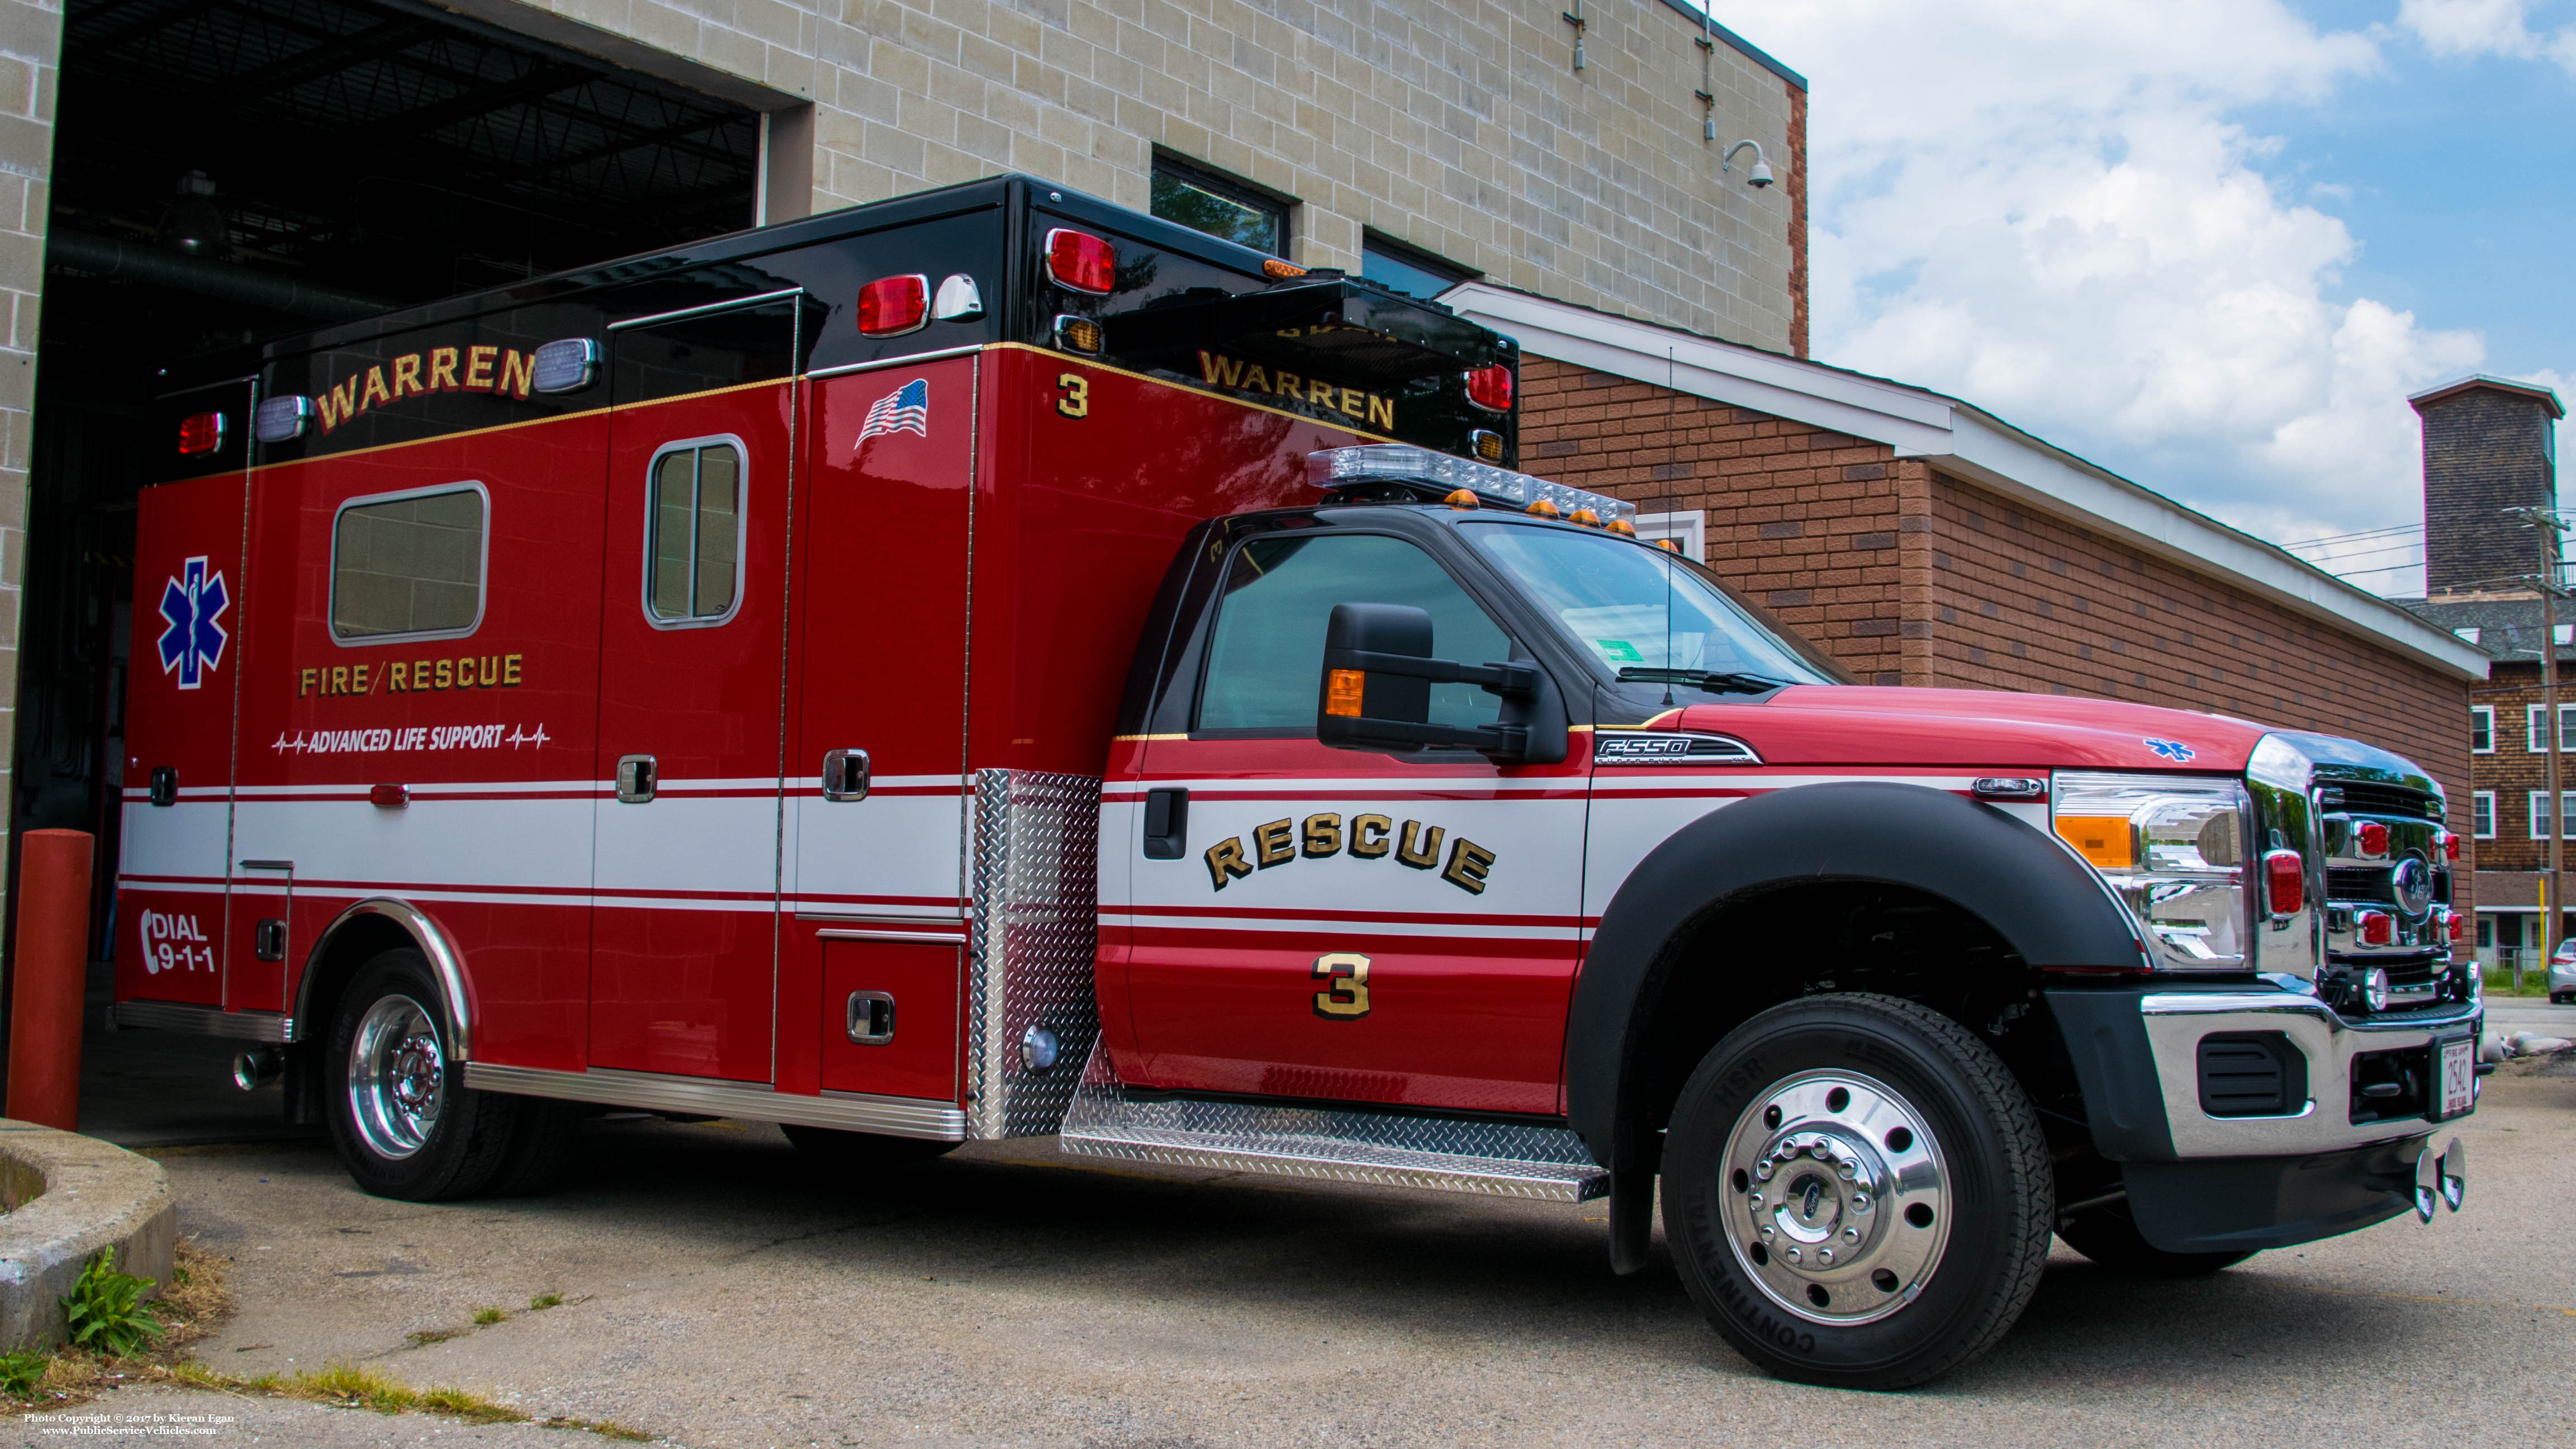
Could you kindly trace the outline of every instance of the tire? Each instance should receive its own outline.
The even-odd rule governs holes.
[[[1994,1052],[1962,1026],[1918,1004],[1877,994],[1827,994],[1780,1005],[1743,1024],[1710,1051],[1682,1089],[1668,1131],[1661,1186],[1667,1238],[1684,1284],[1716,1330],[1756,1365],[1781,1378],[1848,1389],[1899,1389],[1923,1383],[1979,1357],[2002,1339],[2027,1305],[2046,1261],[2055,1202],[2050,1156],[2032,1102]]]
[[[2077,1251],[2105,1270],[2137,1276],[2176,1278],[2204,1276],[2225,1270],[2254,1256],[2254,1252],[2177,1253],[2156,1248],[2145,1240],[2125,1204],[2112,1204],[2080,1215],[2058,1229],[2058,1235]]]
[[[404,947],[383,953],[361,967],[340,1000],[325,1058],[325,1110],[336,1147],[355,1182],[371,1195],[410,1201],[436,1201],[468,1197],[485,1187],[499,1167],[522,1115],[520,1098],[467,1090],[446,1048],[439,992],[421,953]]]
[[[886,1168],[932,1160],[956,1150],[960,1142],[856,1132],[782,1123],[780,1130],[809,1162],[837,1171]]]
[[[539,1195],[563,1185],[578,1162],[584,1112],[578,1103],[544,1099],[515,1098],[518,1119],[482,1195],[496,1197]]]

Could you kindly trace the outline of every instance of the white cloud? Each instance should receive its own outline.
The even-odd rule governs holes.
[[[2447,59],[2468,59],[2489,55],[2525,59],[2545,58],[2576,74],[2576,24],[2565,25],[2542,37],[2531,30],[2528,0],[2401,0],[2397,24],[2415,35],[2430,54]]]
[[[2166,0],[2158,5],[2106,7],[2079,0],[1797,0],[1745,28],[1810,75],[1816,356],[1952,392],[2104,465],[2266,537],[2300,539],[2420,520],[2419,438],[2406,393],[2479,365],[2484,348],[2475,334],[2429,329],[2387,304],[2339,295],[2340,273],[2359,245],[2341,220],[2295,200],[2264,171],[2278,146],[2231,119],[2244,106],[2312,103],[2381,66],[2378,34],[2321,31],[2274,0]],[[2522,28],[2522,7],[2507,0],[2410,0],[2406,24],[2464,47]],[[2355,580],[2393,591],[2402,575]]]

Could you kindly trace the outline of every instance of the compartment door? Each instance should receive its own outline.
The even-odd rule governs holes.
[[[596,782],[589,1060],[595,1066],[747,1081],[772,1081],[784,711],[785,585],[793,496],[799,294],[613,327]]]
[[[782,1090],[806,1089],[802,1066],[820,1047],[820,1086],[871,1094],[954,1099],[961,984],[955,950],[936,941],[963,932],[969,501],[977,459],[979,358],[973,356],[852,373],[814,383],[808,500],[801,534],[799,707],[789,777],[793,849],[790,1002],[812,1015],[784,1029],[801,1061],[779,1079]],[[900,1047],[852,1043],[846,1024],[850,990],[894,992]]]

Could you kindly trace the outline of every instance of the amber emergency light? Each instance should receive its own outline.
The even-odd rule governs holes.
[[[1590,512],[1602,527],[1614,529],[1634,519],[1635,504],[1410,444],[1372,444],[1316,451],[1308,455],[1308,481],[1319,488],[1334,489],[1369,483],[1404,484],[1425,502],[1445,501],[1459,507],[1453,495],[1465,491],[1484,504],[1508,507],[1554,518],[1580,510]]]
[[[1055,228],[1048,232],[1045,241],[1050,273],[1056,282],[1072,290],[1104,296],[1114,290],[1116,255],[1114,247],[1106,240],[1068,228]]]

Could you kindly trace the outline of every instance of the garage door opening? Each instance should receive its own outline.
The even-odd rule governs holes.
[[[160,367],[192,354],[741,229],[754,223],[763,119],[757,109],[411,0],[71,0],[66,16],[41,337],[21,643],[13,825],[80,827],[100,834],[102,876],[112,876],[123,684],[130,620],[133,504],[149,449],[168,445],[140,428]]]

